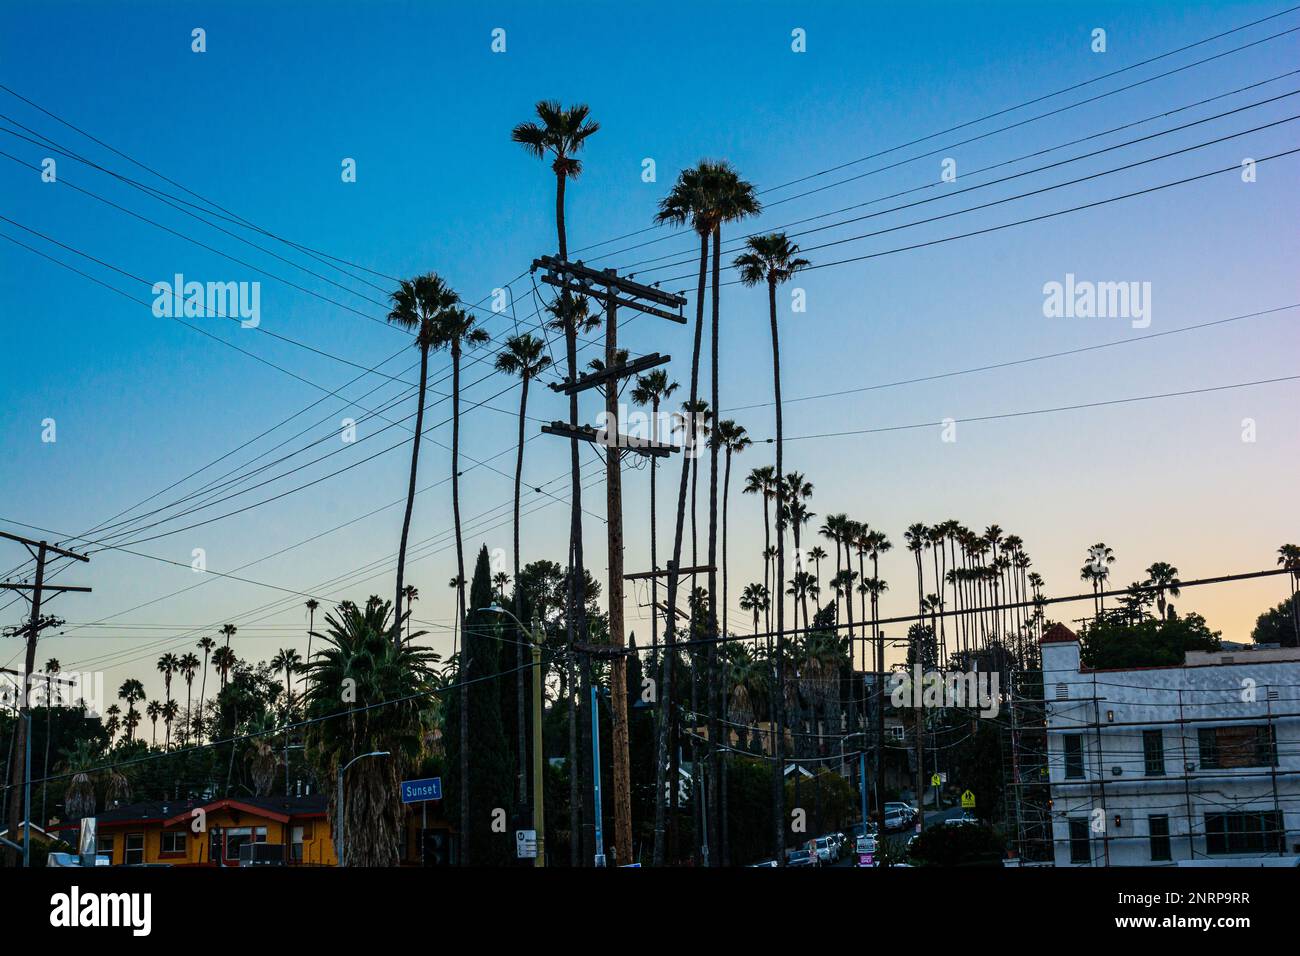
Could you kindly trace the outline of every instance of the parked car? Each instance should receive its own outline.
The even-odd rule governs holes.
[[[896,813],[905,818],[907,824],[913,823],[918,815],[916,808],[904,802],[887,802],[885,805],[885,811],[887,818],[890,813]]]
[[[816,856],[806,849],[796,849],[789,852],[787,860],[787,866],[792,867],[813,867],[819,865],[818,861]]]
[[[838,861],[840,853],[838,844],[834,836],[824,836],[813,840],[810,848],[816,855],[820,864],[829,865]]]
[[[884,822],[884,827],[886,831],[895,831],[904,829],[911,824],[912,818],[900,810],[895,810],[891,811],[887,810]]]
[[[748,865],[752,868],[778,868],[778,861],[774,859],[769,859]]]

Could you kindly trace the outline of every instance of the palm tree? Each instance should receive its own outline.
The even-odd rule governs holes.
[[[177,701],[169,699],[162,707],[161,714],[165,722],[166,736],[166,748],[170,750],[172,734],[172,726],[180,711],[179,705]]]
[[[1088,548],[1087,559],[1081,571],[1080,578],[1091,582],[1095,597],[1095,609],[1098,616],[1104,609],[1104,598],[1101,593],[1110,574],[1109,566],[1116,561],[1112,549],[1100,542]]]
[[[537,159],[549,158],[556,182],[555,215],[559,259],[566,262],[568,257],[565,199],[566,181],[580,177],[584,165],[576,155],[584,146],[587,139],[599,130],[599,124],[589,118],[590,109],[586,104],[576,104],[566,109],[557,101],[539,101],[534,107],[538,120],[518,124],[512,131],[512,140]],[[570,564],[572,572],[568,577],[567,606],[568,644],[586,642],[587,632],[582,516],[582,491],[579,440],[575,437],[570,440]],[[578,379],[577,336],[581,322],[586,318],[587,300],[564,291],[557,299],[554,310],[565,337],[568,379]],[[570,779],[571,827],[576,833],[578,822],[578,761],[576,727],[576,700],[569,696]],[[578,426],[578,393],[569,394],[569,426],[576,430]],[[570,861],[575,865],[579,863],[578,840],[573,840]]]
[[[190,722],[192,715],[192,683],[200,665],[198,657],[191,652],[187,652],[179,657],[179,667],[187,688],[187,701],[183,740],[188,743]]]
[[[759,617],[761,612],[767,609],[768,599],[766,586],[757,582],[746,585],[741,595],[739,605],[741,609],[751,612],[753,616],[753,628],[755,633],[759,633]]]
[[[121,708],[115,704],[111,704],[105,711],[105,720],[104,725],[105,731],[108,735],[111,743],[113,737],[115,737],[121,726]]]
[[[459,297],[439,275],[431,272],[402,282],[390,296],[392,307],[387,317],[388,322],[413,333],[415,346],[420,351],[420,366],[416,418],[412,442],[411,462],[406,505],[398,553],[395,604],[397,626],[394,639],[400,643],[401,636],[402,606],[406,552],[416,486],[419,454],[422,437],[429,355],[436,342],[436,326],[445,313],[454,307]]]
[[[292,675],[305,669],[302,659],[296,649],[286,648],[278,651],[271,661],[272,670],[284,670],[285,678],[286,700],[284,711],[284,747],[285,791],[286,795],[290,792],[289,767],[289,749],[290,739],[289,726],[292,721],[293,698],[292,689]]]
[[[157,662],[157,670],[163,674],[165,687],[165,701],[171,701],[171,684],[173,675],[179,670],[179,658],[173,653],[169,652],[162,655]]]
[[[211,653],[216,646],[215,640],[207,635],[199,639],[196,646],[203,651],[203,666],[201,686],[199,714],[201,719],[206,699],[206,679],[208,668],[209,657]]]
[[[508,338],[504,350],[497,355],[495,367],[498,371],[521,378],[521,390],[513,507],[513,575],[517,583],[521,571],[520,522],[521,485],[524,456],[526,415],[530,381],[551,365],[551,358],[546,353],[546,342],[526,333]],[[518,736],[519,784],[519,799],[521,803],[527,803],[527,747],[524,710],[525,706],[523,643],[527,636],[521,634],[520,639],[516,644],[516,700]],[[515,617],[523,616],[522,589],[515,586]]]
[[[152,745],[156,747],[156,725],[159,718],[162,714],[163,705],[158,700],[150,700],[145,709],[146,715],[151,722],[152,726]]]
[[[388,602],[368,602],[363,610],[347,601],[326,618],[328,630],[321,636],[325,646],[307,666],[310,676],[304,702],[309,721],[305,742],[309,761],[329,780],[355,755],[371,751],[387,751],[391,756],[360,761],[346,773],[343,833],[334,835],[337,851],[340,840],[346,838],[347,866],[396,866],[398,859],[404,818],[398,796],[403,773],[414,764],[421,751],[427,728],[426,696],[433,690],[436,655],[409,642],[399,645],[392,640],[391,607]],[[345,702],[342,690],[345,680],[353,680],[358,693],[354,702]],[[337,815],[335,787],[327,787],[330,820]]]
[[[307,638],[307,647],[306,659],[309,663],[312,657],[311,644],[314,628],[314,615],[320,604],[314,598],[310,598],[304,603],[309,615],[309,624]],[[419,593],[412,585],[405,588],[408,609]],[[303,673],[305,683],[307,673],[304,667]]]
[[[1174,615],[1172,605],[1167,606],[1166,591],[1170,597],[1176,598],[1180,597],[1180,582],[1178,578],[1178,569],[1165,562],[1155,562],[1147,570],[1148,577],[1146,585],[1156,589],[1155,598],[1161,618],[1166,619]]]
[[[922,570],[922,551],[929,546],[929,533],[925,525],[921,523],[914,523],[905,531],[904,536],[908,550],[914,555],[917,575],[918,609],[923,619],[925,610]]]
[[[406,584],[403,589],[403,595],[406,607],[406,627],[407,641],[410,637],[411,625],[411,620],[410,616],[414,604],[419,598],[419,592],[417,587],[412,584]],[[310,631],[308,638],[310,649]]]
[[[727,539],[729,504],[729,492],[732,457],[750,447],[752,443],[744,427],[731,420],[723,420],[718,422],[714,432],[714,441],[722,446],[725,451],[722,516],[722,634],[727,634],[728,596],[728,556]]]
[[[775,409],[775,474],[778,480],[783,474],[783,427],[780,376],[779,334],[776,304],[776,288],[811,263],[798,256],[798,248],[782,232],[749,237],[746,242],[747,252],[737,257],[734,263],[739,272],[742,284],[752,287],[765,282],[768,292],[769,318],[773,351],[773,374]],[[773,696],[779,701],[774,768],[774,830],[777,861],[784,862],[784,739],[785,729],[783,696],[785,659],[783,601],[777,600],[778,661],[777,691]],[[778,596],[784,592],[784,533],[778,516],[776,586],[773,590]]]
[[[231,639],[237,631],[237,627],[232,624],[225,624],[220,628],[220,632],[225,638],[225,646],[228,650]]]
[[[1294,632],[1300,641],[1300,601],[1296,598],[1300,590],[1300,546],[1289,543],[1283,545],[1278,548],[1277,564],[1291,572],[1289,576],[1291,591],[1291,606]]]
[[[763,502],[764,520],[764,588],[770,591],[770,572],[775,553],[771,545],[771,532],[770,509],[775,481],[775,470],[771,465],[751,469],[742,492],[746,494],[754,494],[760,496]],[[770,601],[766,610],[769,611],[765,629],[771,631]]]
[[[785,476],[783,491],[785,506],[778,505],[778,524],[785,523],[791,527],[794,542],[795,558],[794,568],[796,573],[803,572],[801,544],[801,534],[802,528],[814,514],[808,511],[805,502],[811,497],[813,490],[812,484],[806,480],[803,474],[798,472],[792,472]],[[803,588],[800,593],[805,628],[809,627],[809,617],[807,603],[807,589]]]
[[[659,415],[661,404],[673,395],[679,387],[678,383],[670,382],[666,370],[656,369],[639,376],[631,393],[631,400],[641,406],[649,405],[651,409],[651,440],[657,443],[659,439]],[[657,571],[657,516],[656,511],[657,493],[656,486],[657,456],[650,456],[650,526],[651,564],[652,571]],[[651,575],[652,660],[657,656],[658,640],[658,575]]]
[[[132,740],[135,726],[139,723],[139,717],[134,708],[135,703],[145,699],[146,695],[142,684],[139,680],[131,678],[123,682],[119,689],[118,696],[127,702],[127,712],[124,719],[124,723],[127,731],[127,741]]]
[[[477,325],[475,317],[462,308],[449,308],[440,313],[434,327],[434,345],[436,349],[448,348],[452,358],[452,446],[451,465],[453,517],[457,565],[456,589],[457,595],[457,623],[462,626],[466,616],[464,559],[460,512],[459,479],[460,403],[460,379],[461,357],[465,348],[475,348],[490,341],[489,335]],[[469,694],[463,692],[460,696],[461,776],[461,813],[462,833],[469,833]],[[460,672],[464,680],[470,673],[472,664],[466,643],[461,642]],[[469,864],[466,852],[462,857],[462,864]]]
[[[829,556],[820,545],[816,545],[810,549],[807,556],[808,560],[814,564],[817,591],[820,592],[821,585],[820,562]]]
[[[213,652],[212,661],[220,676],[220,689],[224,690],[227,684],[229,674],[237,662],[237,658],[234,652],[228,647],[220,647]]]

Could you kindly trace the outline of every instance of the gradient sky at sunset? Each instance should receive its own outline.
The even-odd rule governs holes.
[[[436,269],[471,303],[509,282],[514,310],[483,317],[494,336],[536,324],[531,258],[555,251],[552,177],[508,138],[541,97],[588,103],[600,124],[568,201],[571,252],[693,296],[692,264],[692,238],[646,228],[678,169],[703,157],[727,158],[761,189],[767,211],[723,240],[926,186],[845,217],[929,198],[1230,111],[1232,115],[982,190],[796,238],[806,248],[1009,197],[1300,115],[1300,11],[900,150],[895,148],[1286,10],[1284,4],[1082,3],[565,3],[560,5],[403,3],[52,4],[10,10],[0,44],[0,82],[102,141],[268,231],[392,277]],[[1020,534],[1050,594],[1077,593],[1086,546],[1103,540],[1117,553],[1111,583],[1123,587],[1160,559],[1188,578],[1272,568],[1279,544],[1300,539],[1298,382],[959,425],[954,444],[932,423],[1296,376],[1300,308],[1031,364],[833,397],[812,396],[1077,349],[1300,303],[1299,154],[1260,164],[1251,184],[1234,172],[1039,222],[806,273],[807,312],[781,310],[787,463],[815,484],[807,546],[826,513],[847,512],[892,536],[883,614],[913,611],[915,587],[904,528],[951,518]],[[4,241],[0,529],[72,540],[322,398],[319,390]],[[305,641],[304,591],[332,600],[389,594],[409,461],[405,444],[324,482],[227,519],[160,538],[155,535],[268,498],[398,443],[401,431],[365,421],[353,446],[333,439],[254,481],[336,450],[333,457],[211,509],[119,540],[179,566],[109,549],[57,576],[95,591],[60,597],[48,608],[73,623],[39,648],[68,670],[105,669],[108,685],[134,675],[161,694],[154,659],[234,621],[239,656],[258,660]],[[1,139],[0,215],[145,279],[262,280],[260,331],[202,318],[205,331],[351,399],[333,398],[138,510],[157,508],[328,415],[291,450],[403,390],[341,362],[270,338],[266,329],[361,366],[411,381],[416,352],[382,322],[385,295],[267,237],[225,227],[348,287],[342,290],[65,157],[56,184],[42,184],[37,167],[52,150],[5,133]],[[817,264],[892,250],[1104,199],[1300,147],[1298,120],[1021,200],[806,253]],[[739,490],[748,469],[772,461],[771,353],[764,292],[724,287],[722,405],[757,442],[734,463],[731,515],[731,620],[743,583],[761,578],[762,508]],[[465,544],[508,551],[517,390],[481,362],[467,368],[463,430]],[[412,540],[432,540],[406,572],[422,594],[414,613],[449,652],[454,563],[446,482],[417,497]],[[527,493],[523,559],[565,558],[568,446],[545,435],[527,444]],[[1135,330],[1127,319],[1045,318],[1042,286],[1070,274],[1081,280],[1151,283],[1151,327]],[[1237,641],[1287,590],[1280,578],[1186,592],[1178,603]],[[21,124],[115,171],[198,201],[0,90],[0,128]],[[686,389],[690,328],[627,313],[620,345],[673,354],[671,373]],[[648,567],[648,472],[624,476],[628,570]],[[149,301],[148,286],[0,220],[0,231]],[[595,480],[585,498],[588,566],[604,577],[603,485]],[[77,185],[249,263],[242,266],[68,187]],[[432,443],[421,456],[421,487],[447,478],[449,451]],[[661,554],[665,553],[678,464],[674,457],[660,485]],[[1204,104],[980,174],[977,170],[1214,98]],[[286,590],[191,573],[192,549],[204,548],[209,566]],[[629,627],[649,642],[648,594],[628,594]],[[561,397],[535,388],[530,413],[546,421],[565,414]],[[1292,29],[1283,35],[1111,96],[1099,95]],[[958,142],[1096,96],[1097,100],[960,146]],[[390,503],[376,515],[264,561],[264,557]],[[24,551],[0,542],[0,572],[19,566]],[[21,665],[19,642],[0,643],[0,666]],[[809,436],[916,424],[926,426],[826,439]],[[192,28],[206,29],[207,53],[190,52]],[[956,159],[957,182],[939,183],[943,158]],[[21,601],[0,610],[0,625],[21,620]],[[792,29],[806,30],[807,53],[791,52]],[[341,182],[342,159],[356,159],[357,182]],[[1095,27],[1107,30],[1106,53],[1089,49]],[[506,29],[506,53],[489,50],[496,27]],[[40,441],[45,418],[57,421],[57,442]],[[657,182],[642,182],[644,159],[655,160]],[[1243,419],[1255,420],[1256,441],[1242,441]],[[1087,613],[1082,603],[1057,612],[1066,621]],[[334,583],[362,565],[379,572]]]

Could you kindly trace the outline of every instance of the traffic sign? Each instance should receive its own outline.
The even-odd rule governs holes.
[[[943,776],[937,772],[931,775],[931,785],[935,787],[941,786],[943,782]]]
[[[535,829],[516,830],[516,857],[522,859],[532,859],[537,857],[537,838]]]
[[[974,809],[976,805],[976,801],[975,796],[970,789],[964,791],[961,797],[961,805],[963,809]]]
[[[442,799],[441,777],[435,777],[417,780],[402,781],[400,785],[401,800],[405,804]]]

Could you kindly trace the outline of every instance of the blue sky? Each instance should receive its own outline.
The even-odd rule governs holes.
[[[1294,13],[1074,92],[784,189],[772,188],[1061,89],[1286,9],[1282,4],[745,4],[315,4],[49,4],[10,11],[0,47],[0,82],[142,163],[273,233],[392,277],[437,269],[471,302],[510,281],[515,311],[483,317],[494,336],[533,322],[532,257],[555,250],[551,174],[508,140],[538,98],[588,102],[600,124],[568,202],[571,250],[644,229],[677,170],[703,157],[727,157],[764,192],[768,212],[734,236],[937,183],[942,158],[957,160],[958,189],[1300,89],[1300,74],[981,176],[974,171],[1276,77],[1297,68],[1298,32],[935,156],[904,160],[1300,25]],[[1020,533],[1051,593],[1074,593],[1085,547],[1102,539],[1118,552],[1117,586],[1164,559],[1190,577],[1271,567],[1276,546],[1300,536],[1295,508],[1297,382],[1199,396],[959,426],[957,443],[941,443],[937,428],[789,442],[785,458],[815,484],[814,517],[844,510],[900,539],[908,523],[952,518]],[[805,274],[806,313],[782,308],[784,393],[793,398],[1066,350],[1141,334],[1122,319],[1047,319],[1042,312],[1044,282],[1079,279],[1152,283],[1152,333],[1298,302],[1295,156],[1261,165],[1253,184],[1231,174],[1044,222]],[[79,535],[321,398],[321,392],[4,241],[1,528],[31,534],[10,520]],[[178,273],[204,281],[261,281],[262,330],[198,319],[208,332],[332,390],[353,380],[359,369],[270,338],[268,329],[367,368],[403,349],[404,336],[381,325],[383,293],[264,237],[233,230],[348,287],[349,292],[247,246],[70,159],[59,159],[59,184],[42,184],[35,167],[52,150],[1,133],[0,178],[0,214],[152,282]],[[302,491],[234,517],[132,547],[183,567],[107,550],[65,576],[96,591],[61,598],[50,608],[74,623],[105,622],[43,641],[40,658],[152,680],[154,657],[234,619],[238,653],[257,660],[302,639],[302,597],[189,571],[192,549],[204,548],[210,568],[227,572],[403,497],[408,460],[402,447]],[[1005,413],[1293,375],[1300,336],[1296,311],[988,373],[788,405],[787,437]],[[808,253],[815,263],[878,252],[1105,198],[1300,146],[1293,122],[1138,168],[982,211]],[[390,573],[338,587],[319,585],[394,553],[402,511],[395,507],[239,573],[284,589],[359,599],[391,589]],[[798,239],[807,247],[1074,178],[1297,115],[1298,95],[1038,175]],[[466,545],[507,549],[517,390],[505,391],[464,418],[464,455],[494,465],[465,473]],[[732,286],[723,290],[723,408],[770,402],[770,350],[763,293]],[[206,480],[329,414],[292,449],[402,389],[371,376],[218,466]],[[1277,580],[1184,596],[1230,638],[1245,639],[1257,613],[1284,597]],[[407,573],[423,593],[416,611],[447,650],[454,554],[441,538]],[[176,189],[2,91],[0,113],[113,170],[175,193]],[[363,421],[356,446],[190,520],[201,520],[267,497],[396,444],[402,432]],[[732,595],[760,574],[758,505],[732,493]],[[689,329],[642,316],[619,336],[635,352],[671,352],[676,380],[688,378]],[[567,508],[537,493],[524,529],[524,559],[563,557]],[[587,262],[637,271],[640,260],[695,246],[658,230],[583,252]],[[648,484],[644,471],[625,478],[628,568],[648,565]],[[528,443],[527,482],[563,496],[567,447],[545,438]],[[1,222],[0,230],[148,301],[148,287]],[[444,536],[452,524],[445,483],[417,498],[414,540]],[[909,611],[910,559],[902,553],[881,570],[894,583],[885,613]],[[78,185],[248,263],[240,265],[67,187]],[[448,475],[449,453],[432,444],[420,462],[422,487]],[[770,407],[733,413],[759,442],[773,434]],[[587,517],[589,566],[604,576],[603,526]],[[641,643],[649,636],[645,594],[629,594],[628,615]],[[762,442],[736,461],[735,483],[772,454]],[[405,348],[382,371],[410,382],[416,352]],[[535,389],[531,414],[560,418],[562,401]],[[510,386],[493,376],[465,392],[476,403]],[[638,274],[649,282],[693,272],[690,266]],[[858,210],[858,215],[935,194],[933,190]],[[603,488],[595,484],[584,504],[603,515]],[[207,52],[191,52],[192,28],[206,30]],[[807,53],[791,52],[792,29],[806,30]],[[356,159],[357,182],[341,182],[342,159]],[[346,309],[256,271],[260,268],[344,305]],[[44,418],[57,420],[57,442],[40,441]],[[1089,49],[1095,27],[1107,30],[1106,53]],[[506,53],[491,52],[492,29],[506,30]],[[24,556],[14,545],[0,554],[5,572]],[[151,507],[200,487],[194,480],[152,502]],[[1257,441],[1241,441],[1243,418],[1257,422]],[[643,159],[656,161],[657,182],[642,182]],[[831,182],[897,164],[841,186]],[[357,271],[386,291],[392,280]]]

